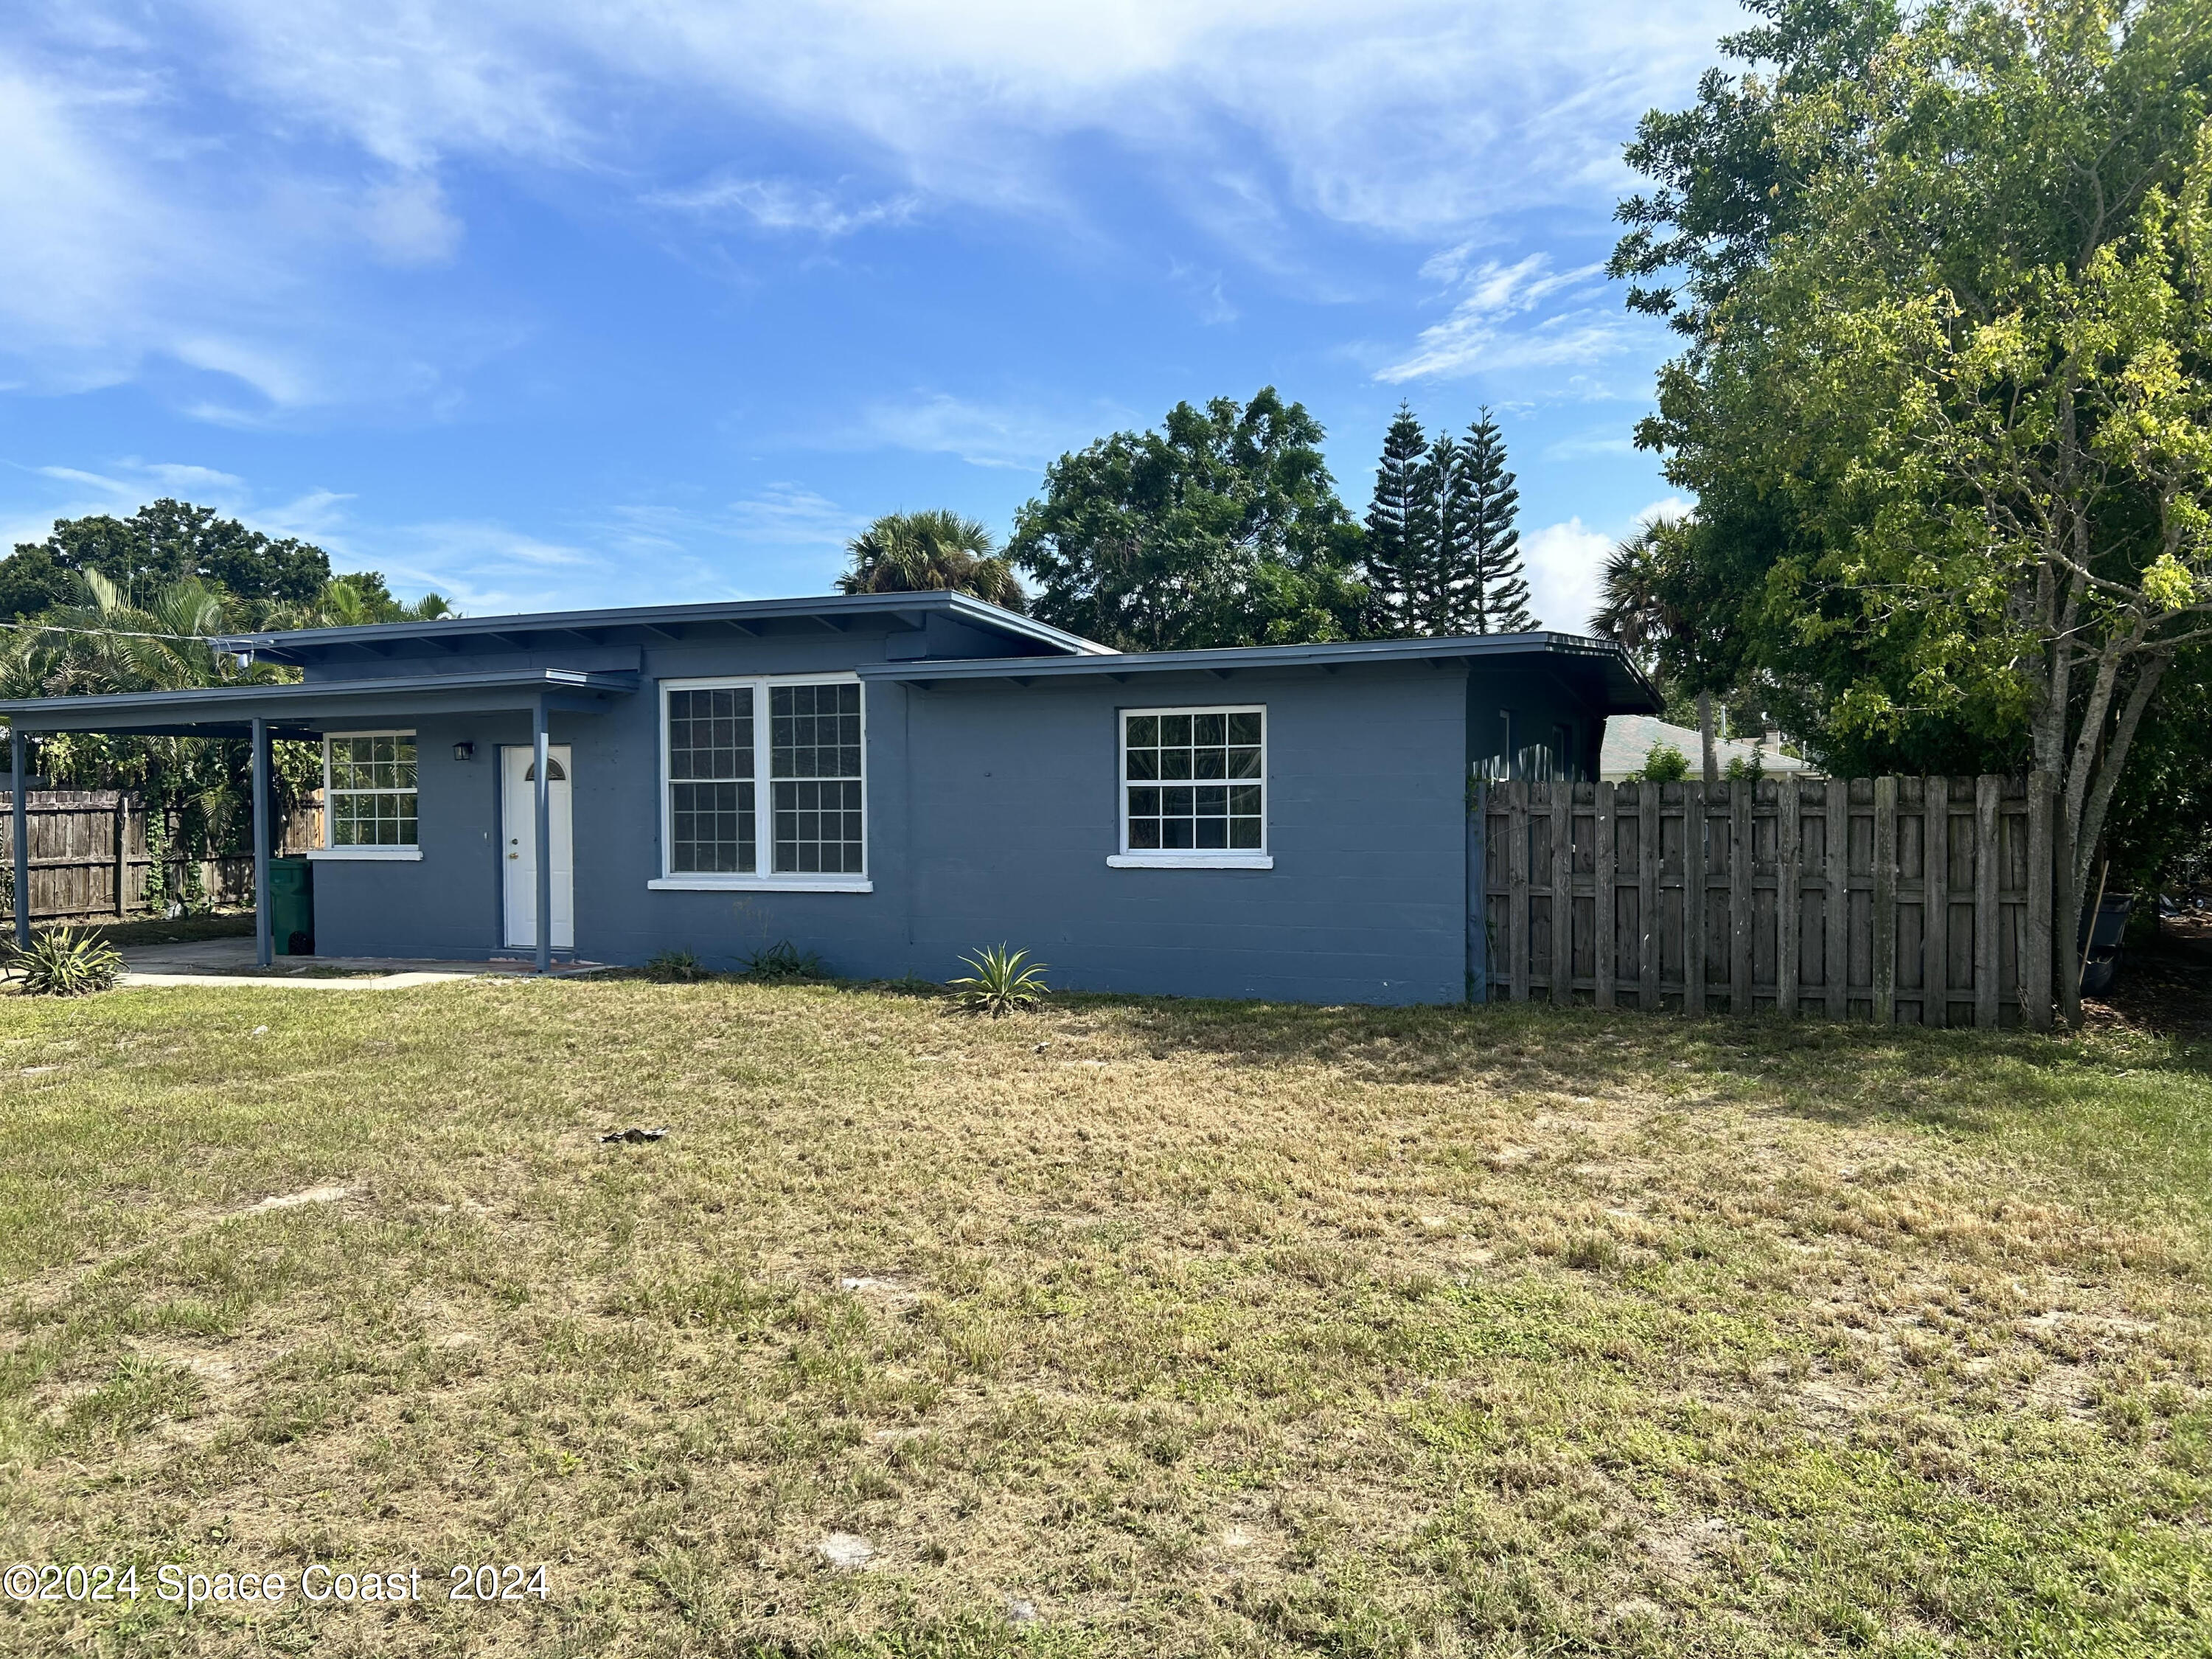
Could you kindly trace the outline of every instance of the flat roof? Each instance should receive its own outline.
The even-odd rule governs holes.
[[[543,696],[549,707],[574,713],[603,709],[610,697],[637,690],[638,674],[549,668],[520,668],[491,672],[392,677],[349,681],[245,684],[160,691],[0,700],[0,714],[27,733],[78,731],[125,734],[234,737],[249,735],[255,718],[267,720],[276,736],[318,735],[357,723],[445,713],[462,714],[529,709]]]
[[[1604,678],[1608,699],[1620,713],[1643,713],[1662,706],[1650,683],[1622,647],[1611,641],[1542,631],[1510,635],[1415,638],[1051,658],[917,660],[860,666],[857,672],[863,680],[886,680],[928,686],[939,682],[1006,679],[1024,684],[1040,679],[1103,676],[1118,681],[1142,674],[1203,672],[1224,679],[1238,672],[1301,668],[1339,669],[1362,664],[1425,661],[1473,665],[1486,660],[1540,659],[1596,672]]]
[[[672,642],[696,627],[753,635],[771,628],[814,625],[836,634],[863,620],[881,619],[907,629],[918,629],[935,612],[1061,653],[1107,654],[1110,647],[955,591],[807,597],[463,617],[345,627],[246,633],[220,636],[216,648],[279,662],[297,662],[342,649],[388,657],[411,645],[446,653],[465,650],[474,638],[498,649],[546,639],[586,644]]]

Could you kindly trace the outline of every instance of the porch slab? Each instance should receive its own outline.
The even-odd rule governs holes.
[[[204,985],[247,985],[333,990],[398,988],[488,976],[536,977],[534,963],[520,957],[471,961],[326,957],[278,957],[270,969],[261,969],[255,961],[255,941],[248,936],[125,947],[121,950],[126,969],[117,982],[123,988]],[[554,976],[573,976],[605,971],[608,964],[562,962],[552,969]]]

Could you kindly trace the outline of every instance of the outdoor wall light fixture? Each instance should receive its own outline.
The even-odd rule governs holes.
[[[475,746],[472,741],[464,740],[454,744],[453,752],[456,762],[468,762],[472,760]]]

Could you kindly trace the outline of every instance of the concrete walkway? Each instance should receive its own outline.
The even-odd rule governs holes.
[[[294,988],[343,990],[400,988],[487,976],[535,976],[534,963],[520,958],[467,962],[416,959],[277,957],[271,969],[262,971],[255,962],[255,941],[248,936],[123,947],[125,970],[118,982],[123,987],[208,986],[279,986]],[[603,964],[561,963],[552,970],[556,977],[605,971]]]

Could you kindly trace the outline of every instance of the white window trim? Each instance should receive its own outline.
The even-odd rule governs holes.
[[[385,728],[370,730],[327,731],[323,734],[323,844],[306,853],[310,860],[419,861],[422,856],[420,846],[420,747],[417,732],[412,728]],[[331,840],[335,817],[331,746],[333,739],[377,737],[404,737],[417,740],[417,784],[414,792],[417,800],[417,842],[406,844],[337,845]],[[349,793],[391,793],[367,791]]]
[[[857,672],[836,672],[822,673],[671,678],[659,681],[659,764],[660,874],[647,883],[648,890],[872,893],[867,750],[868,696]],[[860,709],[862,870],[857,872],[774,872],[774,823],[770,694],[771,689],[809,684],[861,684]],[[750,688],[753,693],[756,870],[750,872],[676,872],[671,868],[673,814],[669,738],[669,697],[673,691]]]
[[[1208,704],[1170,707],[1128,706],[1116,708],[1117,853],[1106,860],[1109,867],[1121,869],[1153,869],[1273,870],[1273,861],[1269,845],[1273,784],[1269,769],[1271,732],[1266,704]],[[1255,713],[1262,716],[1261,783],[1262,787],[1262,846],[1257,849],[1132,849],[1128,845],[1128,790],[1133,787],[1127,775],[1127,723],[1130,717],[1214,714]]]

